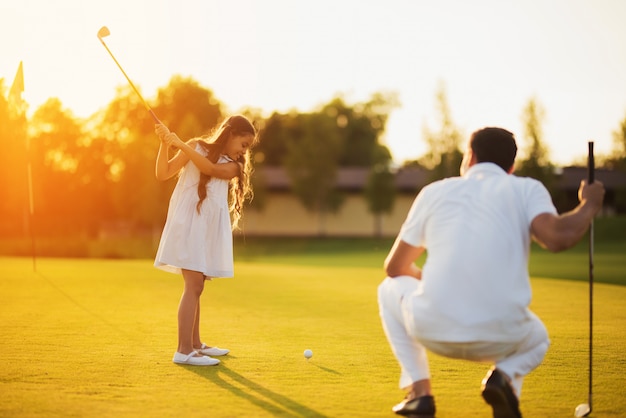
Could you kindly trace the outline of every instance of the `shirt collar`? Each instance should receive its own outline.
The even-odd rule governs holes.
[[[488,162],[484,162],[480,163],[476,163],[466,171],[463,177],[465,178],[476,177],[481,177],[495,175],[507,175],[508,173],[504,171],[501,167],[494,163]]]

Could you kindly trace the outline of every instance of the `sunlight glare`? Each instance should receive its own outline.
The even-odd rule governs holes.
[[[499,125],[514,131],[519,139],[523,134],[520,118],[523,106],[535,95],[547,110],[544,131],[554,159],[564,163],[585,152],[586,141],[595,138],[599,154],[612,148],[611,131],[617,129],[626,112],[626,87],[626,24],[626,2],[583,0],[578,2],[529,0],[502,2],[496,0],[424,2],[393,0],[385,7],[327,0],[313,2],[263,1],[120,0],[98,1],[64,0],[52,2],[10,0],[0,12],[0,35],[4,40],[0,76],[8,90],[20,59],[24,61],[25,93],[30,115],[50,97],[57,97],[76,115],[84,119],[108,105],[125,79],[96,37],[98,29],[105,25],[112,31],[106,43],[149,103],[174,74],[189,76],[211,90],[231,113],[248,106],[266,112],[310,111],[342,94],[350,103],[367,100],[373,92],[396,91],[402,105],[390,114],[384,140],[398,161],[424,153],[423,127],[436,128],[435,94],[440,82],[445,84],[454,121],[465,134],[486,125]]]

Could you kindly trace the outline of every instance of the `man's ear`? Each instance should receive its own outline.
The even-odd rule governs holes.
[[[475,154],[471,148],[469,150],[470,156],[469,165],[470,167],[476,164],[477,162],[477,158]]]
[[[463,157],[460,168],[460,175],[463,176],[467,171],[470,167],[476,163],[476,159],[472,150],[468,147],[463,156]]]
[[[515,164],[512,164],[512,165],[507,172],[509,174],[513,174],[513,173],[515,170]]]
[[[468,155],[467,164],[467,168],[469,168],[478,163],[477,158],[475,154],[471,148],[470,147],[467,151]]]

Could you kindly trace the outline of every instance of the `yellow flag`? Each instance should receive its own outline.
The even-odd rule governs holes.
[[[23,106],[22,95],[24,88],[23,65],[21,61],[20,62],[18,69],[12,85],[9,91],[8,100],[9,104],[11,105],[20,112]]]

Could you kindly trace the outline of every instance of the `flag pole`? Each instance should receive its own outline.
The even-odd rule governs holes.
[[[32,260],[33,272],[37,272],[36,265],[36,252],[35,237],[34,214],[33,180],[32,179],[32,159],[31,154],[30,139],[28,138],[28,134],[26,134],[27,167],[28,196],[29,210],[29,230],[31,241]]]

